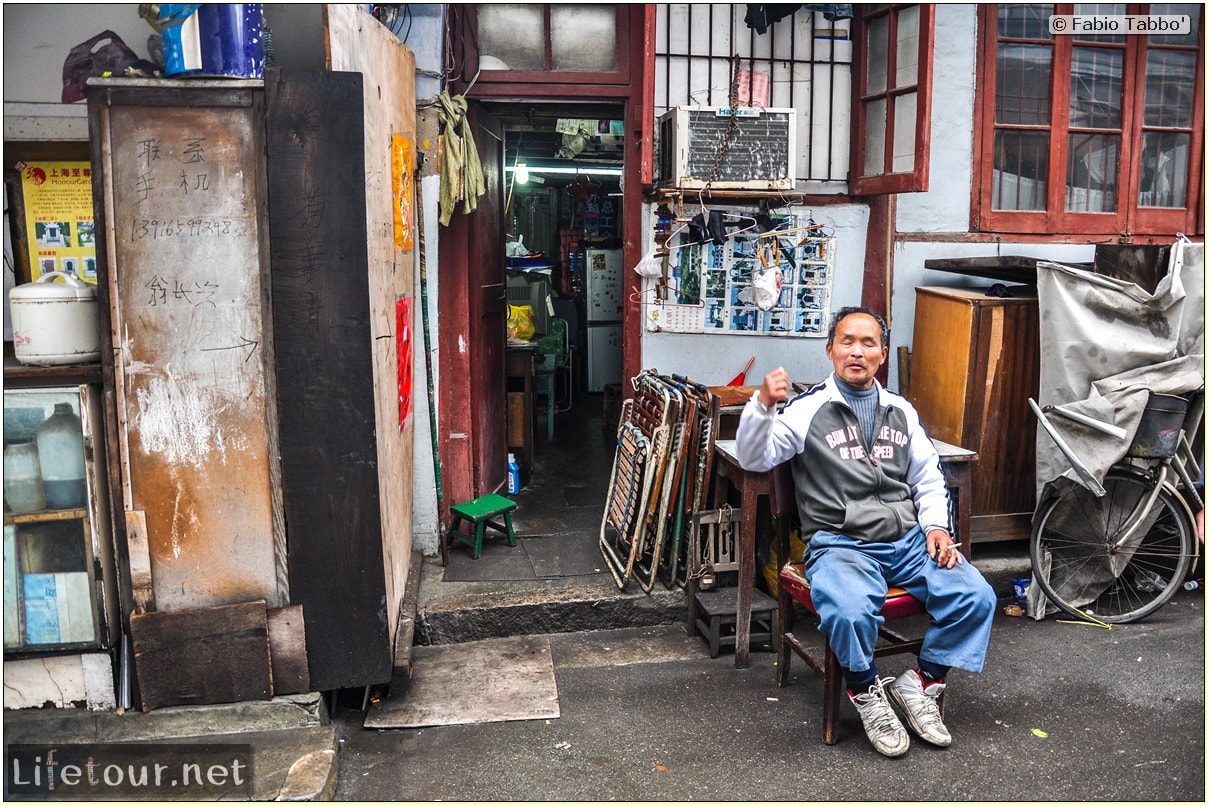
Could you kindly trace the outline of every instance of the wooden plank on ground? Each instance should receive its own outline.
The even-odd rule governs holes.
[[[267,612],[268,621],[267,625],[271,659],[272,693],[277,695],[306,693],[310,691],[310,683],[303,611],[302,605],[292,605],[287,607],[272,609]]]
[[[130,632],[134,651],[135,667],[144,712],[163,706],[211,704],[271,699],[272,694],[266,605],[264,600],[180,611],[130,615]]]

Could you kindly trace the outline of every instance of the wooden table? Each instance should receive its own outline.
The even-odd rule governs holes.
[[[942,469],[945,474],[951,499],[957,515],[957,533],[954,539],[962,543],[960,549],[968,562],[972,557],[972,537],[971,522],[973,497],[972,474],[972,467],[979,455],[974,451],[934,439],[932,441],[940,456]]]
[[[767,507],[770,481],[768,472],[747,471],[740,466],[736,455],[734,440],[717,440],[715,446],[713,506],[720,506],[727,501],[728,486],[738,490],[743,517],[740,524],[739,549],[740,561],[735,649],[735,668],[747,668],[750,664],[751,601],[754,582],[759,506]],[[970,524],[970,509],[972,500],[971,465],[978,458],[975,452],[933,440],[939,454],[950,492],[958,513],[956,540],[962,543],[960,550],[968,561],[971,557]]]

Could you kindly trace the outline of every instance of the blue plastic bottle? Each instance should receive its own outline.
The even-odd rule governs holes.
[[[519,467],[513,454],[508,453],[507,478],[507,491],[509,495],[518,495],[521,487]]]

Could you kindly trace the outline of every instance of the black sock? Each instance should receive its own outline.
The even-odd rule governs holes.
[[[919,671],[922,679],[925,686],[931,683],[938,682],[944,682],[951,667],[938,664],[929,661],[921,657],[919,660]]]
[[[856,672],[846,669],[843,670],[844,678],[848,689],[855,693],[865,693],[873,684],[877,678],[876,666],[872,666],[867,670]]]

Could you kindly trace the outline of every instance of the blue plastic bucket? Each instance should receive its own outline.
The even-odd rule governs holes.
[[[159,19],[163,33],[165,72],[166,76],[262,78],[264,63],[262,4],[161,4]]]

